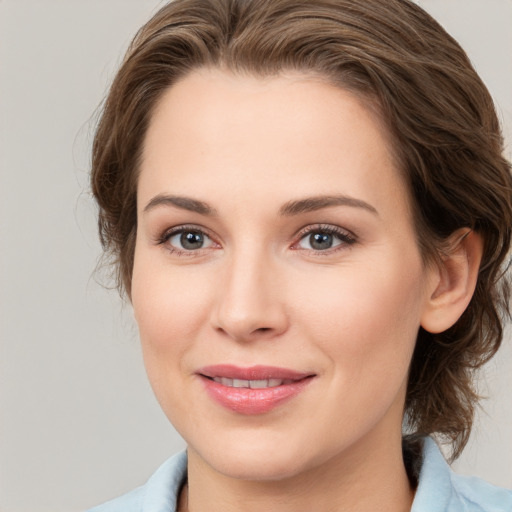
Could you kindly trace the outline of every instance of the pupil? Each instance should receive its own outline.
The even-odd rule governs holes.
[[[310,240],[311,248],[319,250],[325,250],[331,247],[333,242],[333,238],[331,234],[325,233],[316,233],[311,235]]]
[[[183,248],[191,250],[201,248],[204,242],[202,234],[194,232],[187,232],[181,234],[180,241]]]

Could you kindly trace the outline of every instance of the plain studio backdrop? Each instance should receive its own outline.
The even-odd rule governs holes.
[[[88,191],[89,154],[96,110],[134,32],[163,2],[151,0],[0,0],[0,451],[0,511],[5,512],[71,512],[81,510],[139,486],[166,458],[185,446],[160,410],[146,381],[130,305],[122,305],[115,291],[104,290],[92,275],[100,252],[96,231],[95,208]],[[509,159],[512,129],[512,2],[508,0],[422,0],[421,5],[433,14],[462,44],[494,96],[507,135]],[[469,447],[454,467],[462,473],[476,474],[498,485],[512,487],[512,353],[510,332],[500,355],[488,365],[480,390],[491,397],[482,404]]]

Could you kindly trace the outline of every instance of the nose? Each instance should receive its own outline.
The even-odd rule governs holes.
[[[271,339],[285,332],[288,327],[288,319],[285,304],[285,291],[283,275],[277,264],[272,262],[270,257],[254,253],[250,255],[239,254],[227,261],[220,276],[220,285],[216,295],[217,299],[212,315],[212,325],[216,330],[233,339],[241,342],[259,339]]]

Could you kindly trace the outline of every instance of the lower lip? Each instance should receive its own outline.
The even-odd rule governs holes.
[[[301,393],[311,381],[311,377],[305,378],[291,383],[269,388],[254,389],[248,388],[238,388],[226,386],[216,382],[208,378],[202,377],[205,387],[211,398],[218,403],[226,408],[238,413],[246,415],[254,415],[266,413],[272,410]]]

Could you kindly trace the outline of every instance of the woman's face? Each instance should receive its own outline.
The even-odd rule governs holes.
[[[279,479],[357,454],[367,454],[400,436],[408,368],[432,281],[418,251],[406,189],[391,154],[386,134],[374,115],[351,94],[312,77],[297,74],[261,79],[209,69],[193,72],[169,89],[157,106],[147,132],[138,187],[138,225],[133,276],[132,298],[149,379],[162,408],[189,445],[189,456],[228,476],[252,479]]]

